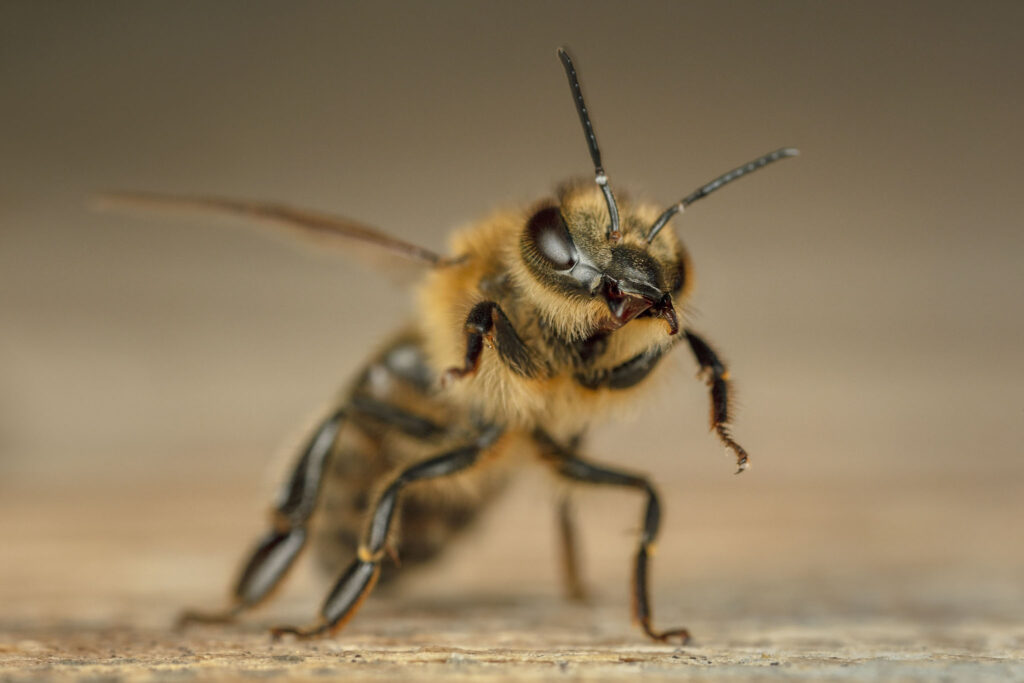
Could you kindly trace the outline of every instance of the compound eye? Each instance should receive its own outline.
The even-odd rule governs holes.
[[[564,271],[572,269],[578,261],[578,254],[560,210],[556,207],[549,207],[540,210],[530,218],[526,228],[528,238],[542,257],[553,267],[557,270]]]

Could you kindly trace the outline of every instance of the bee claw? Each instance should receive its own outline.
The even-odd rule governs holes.
[[[750,467],[748,456],[744,449],[739,447],[730,445],[727,450],[731,450],[736,458],[738,470],[734,474],[740,474]]]
[[[680,629],[668,635],[679,639],[681,645],[686,645],[690,643],[692,639],[691,635],[687,629]]]
[[[733,455],[736,459],[737,469],[734,474],[740,474],[749,468],[749,461],[746,453],[742,448],[738,448],[730,444],[726,444],[726,453]]]
[[[240,610],[237,606],[220,612],[205,612],[193,610],[188,610],[181,613],[176,619],[173,627],[175,631],[180,632],[186,630],[190,625],[197,624],[226,624],[234,622]]]
[[[286,635],[290,635],[294,636],[298,639],[308,639],[322,634],[326,629],[325,624],[318,624],[308,627],[297,627],[287,626],[275,627],[270,629],[270,635],[273,642],[278,642]]]
[[[648,636],[657,642],[667,643],[671,640],[678,640],[680,645],[688,645],[691,641],[691,636],[688,629],[682,628],[658,632],[647,630]]]

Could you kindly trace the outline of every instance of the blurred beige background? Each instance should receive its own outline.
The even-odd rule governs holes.
[[[348,215],[438,249],[449,231],[498,205],[535,200],[566,176],[589,173],[588,158],[554,47],[567,43],[577,59],[612,182],[667,204],[715,175],[774,147],[796,145],[804,153],[692,207],[680,228],[695,260],[697,327],[730,360],[741,403],[735,433],[752,454],[752,470],[739,478],[706,428],[706,393],[680,352],[672,381],[632,421],[594,433],[592,457],[649,471],[665,492],[667,514],[656,573],[665,619],[732,612],[789,615],[806,608],[801,592],[821,585],[838,603],[885,611],[894,601],[1016,613],[1024,601],[1021,530],[1024,486],[1024,237],[1020,184],[1024,98],[1021,3],[485,3],[1,3],[0,10],[0,504],[5,541],[0,576],[9,614],[42,614],[41,596],[59,598],[62,609],[89,617],[130,596],[162,624],[176,604],[220,596],[240,551],[260,527],[283,443],[357,369],[373,344],[414,313],[404,291],[336,256],[313,254],[259,232],[193,221],[90,213],[86,205],[95,190],[122,188],[271,199]],[[452,591],[448,576],[486,583],[501,575],[524,591],[557,594],[547,488],[530,472],[459,553],[424,578],[419,594]],[[635,498],[591,490],[580,501],[588,573],[608,600],[624,600]],[[296,598],[311,611],[317,590]]]

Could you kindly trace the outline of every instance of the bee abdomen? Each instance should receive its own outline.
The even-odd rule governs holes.
[[[491,496],[479,496],[476,491],[467,496],[452,495],[452,491],[430,482],[414,484],[400,499],[393,532],[389,539],[388,556],[382,566],[381,581],[388,581],[398,572],[428,562],[437,556],[477,518],[479,510]],[[322,568],[331,575],[337,574],[355,557],[362,538],[367,518],[375,502],[374,494],[388,475],[364,476],[374,470],[364,454],[346,450],[338,453],[345,462],[339,471],[335,470],[325,487],[321,521],[315,540]],[[495,482],[491,482],[486,488],[496,490]]]
[[[361,372],[345,403],[350,417],[339,437],[323,487],[320,514],[315,541],[321,565],[331,576],[340,573],[355,556],[377,494],[404,467],[456,446],[474,429],[471,417],[465,411],[446,403],[436,391],[435,373],[428,365],[420,337],[406,334],[387,347]],[[432,560],[474,520],[480,507],[501,484],[502,477],[469,473],[455,478],[455,482],[418,482],[402,494],[387,552],[398,560],[398,566],[390,557],[382,564],[382,581],[394,577],[399,565],[403,569]]]

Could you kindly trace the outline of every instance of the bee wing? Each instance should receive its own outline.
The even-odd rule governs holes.
[[[187,213],[217,215],[275,226],[319,245],[344,248],[348,252],[354,247],[365,247],[366,256],[377,261],[400,261],[434,267],[442,267],[455,261],[425,248],[388,235],[376,229],[346,218],[300,209],[274,203],[235,200],[217,197],[172,195],[168,194],[136,192],[113,192],[101,194],[94,205],[101,210],[116,210]]]

